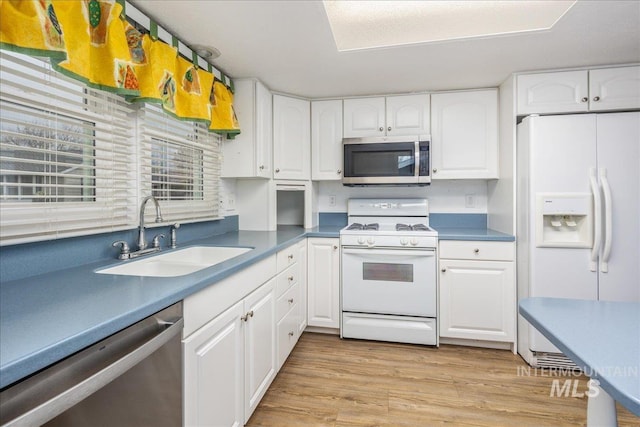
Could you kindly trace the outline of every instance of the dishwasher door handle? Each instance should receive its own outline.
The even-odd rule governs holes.
[[[111,364],[46,401],[6,423],[2,427],[15,427],[29,425],[40,425],[50,420],[83,400],[106,385],[155,352],[182,331],[184,322],[181,317],[174,322],[167,322],[157,319],[159,324],[172,324],[170,326],[141,345],[119,358]]]

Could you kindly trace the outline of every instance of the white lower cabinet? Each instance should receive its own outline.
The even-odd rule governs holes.
[[[276,360],[275,279],[271,279],[255,291],[192,334],[183,341],[184,361],[184,426],[242,426],[249,418],[271,383],[277,372]]]
[[[242,300],[183,341],[184,361],[184,426],[240,426],[244,425],[244,348],[244,337],[241,318],[244,312],[244,305]]]
[[[307,286],[308,298],[307,317],[309,326],[332,328],[339,328],[339,296],[340,262],[339,238],[307,238],[308,264]]]
[[[244,322],[245,358],[245,403],[244,407],[245,423],[249,419],[277,373],[276,344],[275,279],[271,280],[246,298],[244,305],[246,311],[242,318]]]
[[[514,247],[513,242],[488,242],[440,241],[440,278],[440,310],[439,315],[440,337],[513,343],[515,339],[515,286]]]

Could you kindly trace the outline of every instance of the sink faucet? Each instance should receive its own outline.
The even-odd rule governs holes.
[[[147,196],[142,200],[140,208],[139,219],[139,227],[138,246],[138,250],[141,251],[147,247],[147,243],[145,239],[145,230],[144,215],[146,204],[150,199],[155,203],[156,215],[155,222],[157,223],[162,222],[162,217],[161,213],[160,206],[157,200],[154,196]]]

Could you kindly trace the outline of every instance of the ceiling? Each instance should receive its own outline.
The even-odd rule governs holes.
[[[338,52],[322,1],[276,1],[136,0],[133,4],[189,45],[207,45],[219,49],[223,55],[213,61],[214,65],[233,78],[256,77],[274,91],[312,98],[320,98],[490,87],[498,86],[513,72],[640,62],[640,1],[580,0],[549,30],[533,33],[525,33],[365,50]]]

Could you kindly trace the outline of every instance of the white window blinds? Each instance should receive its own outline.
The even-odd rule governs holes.
[[[142,196],[153,195],[160,201],[164,222],[190,222],[214,219],[219,219],[220,137],[208,131],[205,125],[176,119],[165,113],[159,107],[152,104],[146,104],[141,110],[138,117],[140,141],[140,161]],[[148,209],[146,220],[147,224],[151,224],[155,216],[152,209]]]
[[[135,222],[137,184],[134,161],[135,157],[133,109],[120,97],[106,92],[89,89],[80,83],[56,73],[45,60],[2,51],[0,55],[0,243],[4,245],[52,238],[96,233],[131,227]]]

